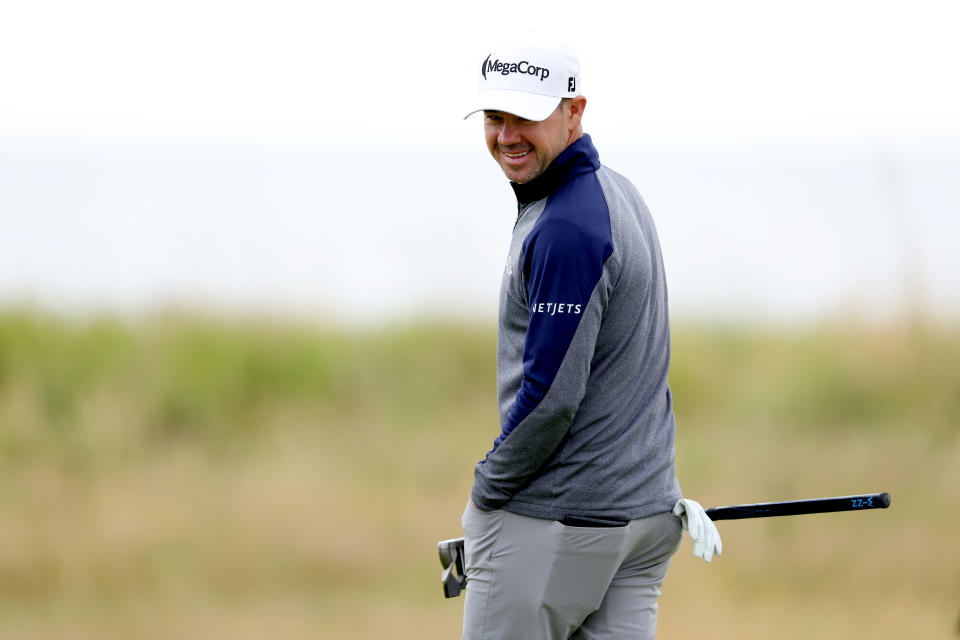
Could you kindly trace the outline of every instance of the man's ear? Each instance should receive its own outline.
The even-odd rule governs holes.
[[[581,126],[582,117],[586,104],[586,97],[581,95],[567,100],[565,105],[572,128],[575,130]]]

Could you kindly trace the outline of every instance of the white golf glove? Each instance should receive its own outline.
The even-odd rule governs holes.
[[[673,509],[673,514],[681,518],[683,529],[688,531],[694,543],[693,552],[696,557],[701,557],[707,562],[711,561],[714,553],[719,557],[722,552],[722,542],[718,531],[714,523],[709,518],[700,504],[693,500],[684,498],[679,500]]]

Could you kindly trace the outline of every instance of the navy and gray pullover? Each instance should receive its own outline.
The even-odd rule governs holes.
[[[590,138],[586,134],[565,149],[537,179],[525,184],[511,183],[520,205],[500,293],[497,376],[501,432],[485,458],[476,465],[472,499],[481,510],[503,509],[528,516],[558,520],[572,515],[627,521],[671,510],[681,495],[675,472],[675,423],[668,377],[670,342],[666,286],[659,243],[652,218],[639,193],[627,179],[602,165]]]

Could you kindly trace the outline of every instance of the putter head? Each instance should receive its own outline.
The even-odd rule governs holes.
[[[463,557],[464,539],[462,537],[438,542],[438,552],[443,569],[441,577],[445,598],[457,597],[466,586],[466,578],[463,563]]]

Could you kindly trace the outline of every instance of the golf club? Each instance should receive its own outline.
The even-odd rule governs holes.
[[[845,511],[859,511],[873,509],[887,509],[892,502],[888,492],[800,500],[744,504],[709,508],[704,511],[712,521],[827,513]],[[457,597],[466,586],[466,579],[463,562],[464,552],[464,539],[460,537],[438,542],[439,557],[443,568],[441,579],[445,598]]]

